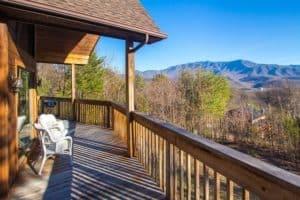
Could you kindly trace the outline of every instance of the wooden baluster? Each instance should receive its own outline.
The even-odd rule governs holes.
[[[98,125],[97,122],[98,115],[97,114],[97,110],[98,106],[97,105],[93,105],[93,123],[94,125]],[[107,127],[102,127],[105,128]]]
[[[214,171],[215,186],[214,197],[215,200],[220,200],[220,174],[218,172]]]
[[[92,113],[93,111],[92,115],[93,119],[93,124],[96,125],[96,106],[94,105],[92,105]],[[104,128],[104,127],[103,126],[103,128]]]
[[[96,114],[97,120],[97,125],[99,125],[100,127],[101,123],[101,113],[100,112],[101,106],[97,106],[97,110]],[[111,128],[111,126],[110,126],[106,128]]]
[[[209,169],[204,163],[203,166],[204,174],[203,172],[204,176],[204,185],[203,183],[204,189],[204,195],[203,193],[204,197],[204,200],[209,200]]]
[[[77,103],[77,111],[76,109],[77,115],[77,120],[75,121],[80,122],[80,114],[81,116],[80,111],[81,113],[80,108],[80,103],[77,102],[76,105]]]
[[[178,196],[178,175],[177,171],[178,173],[177,158],[177,148],[174,144],[173,146],[173,155],[174,161],[173,159],[174,165],[174,199],[176,200]]]
[[[61,117],[61,113],[60,104],[62,102],[58,101],[57,102],[57,116],[60,117]]]
[[[166,198],[169,199],[173,199],[172,194],[172,177],[171,172],[172,174],[171,167],[171,146],[169,142],[167,141],[165,141],[165,173],[165,178]]]
[[[155,180],[156,182],[156,170],[157,172],[156,167],[156,136],[154,132],[152,132],[153,148],[152,146],[153,150],[152,148],[152,152],[153,166],[152,164],[153,168],[153,174],[152,176]]]
[[[85,122],[84,123],[88,124],[89,120],[89,107],[86,103],[85,106],[86,113]]]
[[[94,105],[94,117],[95,125],[99,125],[100,127],[100,123],[98,122],[99,116],[98,114],[98,110],[100,106],[96,105]],[[105,128],[109,128],[106,124]],[[108,113],[105,114],[108,116]]]
[[[148,128],[149,134],[149,143],[150,141],[149,148],[149,173],[151,177],[152,175],[152,170],[153,172],[152,167],[152,162],[153,164],[152,159],[152,145],[153,147],[152,142],[153,142],[152,139],[152,133]]]
[[[84,121],[85,110],[83,104],[81,104],[81,108],[80,109],[82,110],[81,117],[81,123],[85,122]]]
[[[194,188],[195,194],[195,200],[200,200],[200,178],[199,180],[200,174],[200,170],[199,161],[196,159],[194,159],[194,163],[195,177],[194,176],[195,180],[195,186],[194,184],[195,190]]]
[[[186,163],[186,174],[187,178],[186,176],[187,180],[186,178],[187,184],[187,199],[190,200],[191,200],[191,157],[187,152]]]
[[[147,132],[145,127],[143,128],[144,140],[144,165],[147,172],[148,167],[147,164],[147,147],[148,149],[147,144]]]
[[[137,151],[137,154],[139,158],[140,163],[142,163],[141,154],[141,133],[142,125],[139,124],[139,128],[137,132],[133,132],[135,133],[133,134],[135,138],[135,143]]]
[[[85,112],[84,119],[83,123],[87,123],[87,116],[88,118],[87,108],[86,104],[84,104],[84,108]]]
[[[250,195],[249,191],[244,188],[243,189],[243,200],[250,200]]]
[[[144,143],[143,136],[143,131],[144,127],[142,125],[140,132],[140,147],[141,145],[140,152],[141,162],[144,167],[145,162],[144,164],[144,155],[143,157],[144,151],[144,145],[143,141]]]
[[[233,200],[234,198],[234,184],[231,180],[227,178],[227,200]]]
[[[142,130],[143,126],[139,124],[140,128],[139,128],[138,132],[136,132],[137,141],[136,142],[138,146],[138,152],[140,163],[143,164],[142,157]]]
[[[110,117],[111,119],[110,114],[110,107],[108,106],[106,106],[106,111],[107,113],[106,117],[107,115],[106,120],[106,125],[107,123],[106,127],[109,128],[110,128]]]
[[[88,124],[89,122],[89,107],[86,103],[85,105],[86,109],[86,118],[85,123]]]
[[[138,133],[137,132],[135,129],[134,122],[131,123],[132,127],[132,131],[133,147],[134,156],[138,158],[137,159],[140,163],[140,159],[138,154],[139,152],[138,148],[139,148],[137,144],[135,143],[137,142],[136,138]]]
[[[90,110],[90,124],[94,125],[94,116],[93,118],[94,113],[93,115],[94,109],[93,108],[94,106],[89,104]],[[103,129],[103,126],[102,127]]]
[[[168,167],[169,178],[171,177],[170,174],[171,169],[170,169],[171,167],[170,162],[171,164],[171,160],[167,163],[167,160],[167,159],[172,159],[171,158],[167,158],[167,152],[166,141],[165,139],[162,139],[163,147],[163,161],[162,159],[163,167],[163,191],[166,192],[167,188],[166,189],[166,184],[167,180],[166,179],[167,177],[166,172],[167,174],[167,170],[166,166],[167,166],[168,163],[169,164]],[[170,152],[170,148],[169,150],[169,154],[168,156],[171,157]],[[169,181],[170,183],[170,180]]]
[[[180,172],[180,199],[183,200],[184,198],[184,183],[185,185],[184,176],[184,153],[181,149],[180,151],[180,166],[179,164]]]
[[[132,140],[133,152],[133,156],[136,156],[140,163],[140,159],[138,155],[139,149],[139,147],[137,143],[138,143],[137,133],[133,130],[132,131]],[[132,126],[132,122],[130,125]]]
[[[156,168],[155,172],[156,171],[155,175],[155,179],[158,184],[159,184],[159,140],[158,135],[155,134],[155,170]]]
[[[93,124],[93,117],[92,119],[93,115],[93,111],[92,113],[93,110],[92,105],[89,104],[89,124]],[[102,125],[102,127],[103,127],[103,126]]]
[[[162,190],[163,188],[163,153],[164,147],[163,149],[164,144],[163,146],[163,141],[161,137],[158,138],[159,150],[159,157],[158,155],[159,159],[158,158],[159,162],[159,185]]]
[[[145,162],[144,164],[144,155],[143,157],[144,153],[144,148],[143,141],[144,143],[143,136],[143,132],[144,128],[142,125],[140,132],[140,157],[142,165],[144,166]]]
[[[146,149],[145,155],[146,157],[146,170],[149,174],[149,136],[148,129],[145,129],[145,135]]]
[[[78,103],[78,118],[79,116],[78,122],[81,122],[81,103]]]

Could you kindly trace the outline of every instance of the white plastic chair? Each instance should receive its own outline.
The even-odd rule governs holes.
[[[50,132],[51,132],[53,128],[53,131],[56,132],[52,134],[58,137],[59,137],[60,134],[62,138],[63,137],[66,136],[68,133],[67,127],[66,129],[62,120],[57,120],[55,116],[51,114],[41,114],[38,119],[38,122],[42,127]]]
[[[73,142],[72,137],[59,135],[60,133],[61,135],[59,128],[55,127],[49,129],[45,129],[41,124],[35,122],[34,127],[37,129],[38,133],[39,140],[42,148],[41,149],[42,163],[38,174],[41,175],[44,166],[46,161],[48,158],[58,154],[70,155],[72,161],[72,150]]]

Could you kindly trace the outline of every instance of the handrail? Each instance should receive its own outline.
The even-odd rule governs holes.
[[[112,102],[110,102],[110,104],[112,107],[120,112],[125,115],[127,114],[127,110],[126,107],[116,103]]]
[[[103,105],[110,106],[111,102],[109,101],[98,100],[90,99],[75,99],[75,103],[91,104],[96,105]]]
[[[63,97],[54,97],[42,96],[41,95],[40,100],[53,100],[68,101],[72,101],[72,99],[71,98]]]

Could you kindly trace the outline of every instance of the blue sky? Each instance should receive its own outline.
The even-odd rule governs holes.
[[[164,41],[147,46],[138,51],[136,58],[136,69],[140,70],[157,69],[162,69],[172,65],[190,62],[207,60],[216,61],[226,61],[238,59],[245,59],[260,63],[293,64],[300,64],[300,0],[141,0],[142,4],[163,32],[168,33],[168,38]],[[108,63],[121,72],[124,72],[124,41],[107,38],[102,38],[96,48],[98,55],[107,57]]]

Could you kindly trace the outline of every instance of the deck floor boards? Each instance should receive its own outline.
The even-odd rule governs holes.
[[[32,169],[28,166],[20,173],[19,177],[10,194],[8,199],[55,199],[59,200],[64,199],[134,199],[138,200],[145,199],[164,199],[164,195],[151,177],[146,172],[140,163],[134,158],[130,158],[126,157],[126,148],[124,143],[119,139],[113,135],[112,131],[99,128],[99,127],[90,125],[76,124],[74,127],[73,141],[74,139],[73,152],[73,161],[67,156],[58,156],[47,161],[42,177],[36,175]]]

